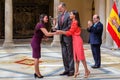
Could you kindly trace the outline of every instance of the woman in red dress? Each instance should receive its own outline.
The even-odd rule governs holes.
[[[83,45],[83,41],[81,37],[80,36],[81,31],[80,26],[79,13],[75,10],[73,10],[72,12],[71,10],[70,17],[72,19],[71,28],[70,27],[69,31],[67,31],[57,30],[57,34],[64,34],[68,36],[72,36],[73,42],[73,47],[74,55],[75,69],[74,77],[76,78],[79,74],[79,64],[81,60],[82,62],[82,63],[85,69],[85,76],[83,77],[87,78],[89,76],[90,72],[87,67],[86,61],[84,53]]]

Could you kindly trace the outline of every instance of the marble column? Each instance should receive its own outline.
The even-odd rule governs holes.
[[[13,7],[12,2],[12,0],[5,0],[5,40],[3,46],[4,47],[9,47],[13,46],[13,10],[12,5]]]
[[[107,27],[106,28],[106,47],[111,48],[113,47],[113,41],[108,31],[107,32]],[[106,22],[108,18],[109,17],[111,9],[112,9],[112,4],[113,4],[112,0],[107,0],[106,3]],[[107,26],[107,22],[106,25]]]
[[[106,11],[106,7],[105,4],[106,6],[105,2],[107,1],[103,0],[95,0],[95,6],[96,10],[95,8],[95,13],[99,15],[100,16],[100,20],[103,24],[103,29],[102,40],[103,46],[105,44],[106,30],[105,26],[106,28],[106,14],[105,9]]]
[[[52,41],[51,46],[60,46],[60,39],[59,35],[54,35],[53,42]],[[58,0],[54,0],[54,18],[57,18],[58,14],[57,6],[58,6],[60,1]],[[57,26],[56,24],[55,28]]]

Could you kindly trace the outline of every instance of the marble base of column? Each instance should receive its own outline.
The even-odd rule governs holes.
[[[60,40],[58,35],[54,35],[54,38],[52,44],[51,42],[51,46],[55,47],[53,46],[57,47],[55,46],[59,47],[60,45]]]
[[[60,42],[58,41],[53,41],[51,44],[52,47],[60,47]]]
[[[14,47],[14,43],[12,42],[4,42],[3,45],[4,48],[7,48]]]

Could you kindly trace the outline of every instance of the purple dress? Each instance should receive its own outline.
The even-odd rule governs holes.
[[[35,58],[41,58],[41,41],[43,37],[44,33],[43,35],[43,32],[39,29],[45,27],[45,25],[41,23],[37,23],[37,25],[35,27],[34,34],[31,41],[32,53],[32,57]]]

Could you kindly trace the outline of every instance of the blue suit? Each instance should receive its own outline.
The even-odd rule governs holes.
[[[91,45],[92,52],[95,63],[95,67],[96,66],[100,67],[101,65],[101,56],[100,47],[102,43],[102,38],[103,28],[103,24],[100,22],[96,23],[98,24],[94,24],[89,28],[87,28],[87,30],[90,34],[89,38],[89,42]]]

